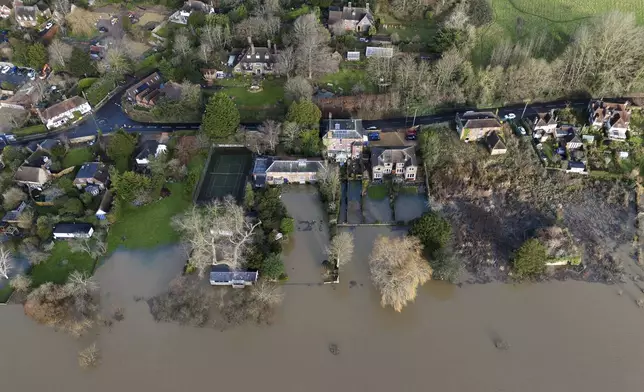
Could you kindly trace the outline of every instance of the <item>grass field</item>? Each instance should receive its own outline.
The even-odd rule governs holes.
[[[95,261],[89,257],[84,253],[73,253],[66,242],[61,241],[56,243],[49,258],[45,261],[33,267],[31,274],[34,288],[46,282],[52,282],[58,284],[65,283],[70,273],[76,270],[84,272],[91,275],[94,269]]]
[[[477,62],[485,61],[494,46],[503,39],[519,40],[525,37],[543,33],[547,34],[557,42],[565,43],[570,35],[583,23],[588,22],[590,18],[615,10],[619,11],[636,13],[637,21],[644,24],[644,6],[641,0],[629,0],[610,2],[599,0],[489,0],[494,10],[495,19],[492,24],[484,29],[478,49]]]
[[[353,86],[359,83],[363,86],[366,92],[375,92],[376,89],[372,82],[368,80],[367,72],[362,68],[356,67],[352,67],[348,65],[343,65],[344,68],[335,73],[324,75],[319,81],[319,86],[327,90],[337,93],[351,94]],[[333,84],[331,86],[327,85],[327,83]]]
[[[205,99],[220,91],[226,92],[235,103],[239,110],[242,122],[248,122],[261,121],[265,118],[270,117],[275,119],[279,119],[283,117],[285,112],[284,99],[284,89],[283,87],[285,80],[276,78],[271,80],[267,79],[262,82],[262,91],[253,93],[247,90],[251,83],[250,79],[237,77],[237,78],[219,80],[215,83],[223,88],[220,90],[204,90]]]
[[[376,200],[384,200],[388,195],[388,189],[386,185],[384,184],[379,184],[377,185],[371,185],[367,190],[367,195],[369,199]]]
[[[78,166],[93,159],[93,153],[89,148],[83,147],[79,148],[70,149],[65,155],[63,159],[63,167],[66,168],[73,166]]]
[[[122,246],[128,249],[144,249],[174,243],[179,240],[179,235],[173,228],[171,224],[172,217],[184,211],[191,205],[191,201],[184,191],[184,187],[182,183],[167,184],[171,192],[170,196],[157,202],[136,208],[129,208],[120,212],[118,219],[110,228],[108,235],[108,254]]]
[[[199,188],[197,200],[201,202],[223,197],[228,195],[232,195],[238,199],[242,197],[245,184],[245,180],[250,170],[252,162],[251,156],[249,151],[245,149],[233,148],[219,148],[212,151],[209,163],[204,173],[204,177]]]

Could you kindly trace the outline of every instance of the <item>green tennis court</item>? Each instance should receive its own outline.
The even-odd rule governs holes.
[[[205,170],[198,194],[197,201],[202,202],[224,197],[228,195],[232,195],[239,200],[243,197],[245,182],[251,168],[252,158],[250,151],[244,148],[215,148],[212,152],[207,166]]]

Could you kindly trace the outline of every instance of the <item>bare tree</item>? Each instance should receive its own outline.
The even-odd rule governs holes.
[[[11,108],[0,108],[0,126],[1,130],[8,131],[22,126],[27,118],[29,114],[29,112],[23,109]]]
[[[17,207],[23,201],[27,199],[27,194],[20,189],[21,188],[13,187],[3,193],[3,207],[7,210],[12,210]]]
[[[22,229],[29,229],[32,227],[35,215],[34,210],[30,208],[27,208],[21,212],[17,219],[17,226]]]
[[[264,155],[268,147],[268,146],[263,136],[260,132],[256,131],[249,131],[244,132],[245,137],[246,141],[246,146],[252,151],[259,155]]]
[[[469,3],[466,1],[461,1],[455,5],[451,12],[445,21],[445,26],[452,29],[456,29],[461,30],[465,28],[469,21],[468,11]]]
[[[297,67],[308,79],[312,78],[314,74],[323,74],[333,67],[333,61],[328,43],[330,39],[329,32],[320,23],[316,14],[310,13],[297,18],[293,25],[292,40],[296,46],[296,61]]]
[[[201,276],[204,276],[210,266],[225,263],[233,269],[238,268],[242,263],[245,252],[252,239],[255,229],[260,225],[262,221],[254,222],[246,217],[243,208],[237,204],[232,197],[227,197],[222,201],[215,201],[204,207],[195,207],[173,221],[176,227],[184,236],[184,240],[191,246],[190,264],[198,270]]]
[[[296,67],[296,59],[295,55],[294,48],[289,46],[278,52],[275,65],[275,70],[277,74],[283,75],[287,77],[287,79],[291,77]]]
[[[422,256],[422,245],[416,237],[406,237],[394,238],[379,236],[375,241],[369,261],[372,281],[381,294],[381,306],[391,306],[399,313],[407,303],[415,299],[417,292],[417,287],[431,279],[432,271],[428,263]]]
[[[88,238],[82,239],[75,239],[70,241],[69,244],[70,249],[75,253],[86,253],[90,257],[94,259],[105,253],[106,249],[106,244],[103,239],[98,237],[98,236],[92,240]]]
[[[31,286],[32,282],[31,278],[28,276],[21,274],[20,274],[13,277],[10,282],[10,286],[15,290],[19,292],[27,292]]]
[[[130,57],[130,55],[125,45],[119,42],[117,42],[107,49],[104,59],[99,63],[99,67],[103,73],[122,74],[126,74],[132,71],[133,67]]]
[[[186,32],[180,32],[175,36],[172,48],[174,54],[182,59],[186,58],[192,51],[190,39]]]
[[[310,100],[313,94],[313,88],[307,79],[300,76],[296,76],[296,77],[288,79],[284,86],[285,96],[288,101],[293,101]]]
[[[285,146],[290,149],[294,148],[295,142],[301,132],[301,130],[298,124],[294,122],[285,122],[282,126],[281,139]]]
[[[278,142],[281,131],[282,124],[276,121],[270,119],[265,121],[258,127],[258,131],[270,151],[274,152]]]
[[[341,179],[339,171],[339,167],[336,165],[328,165],[327,167],[318,171],[317,176],[317,180],[320,190],[324,196],[329,202],[334,204],[338,201],[340,194],[340,189]]]
[[[78,271],[73,271],[69,276],[67,282],[63,287],[67,295],[75,297],[83,297],[89,295],[98,290],[99,286],[92,276],[90,276]]]
[[[7,279],[9,279],[9,274],[13,268],[13,260],[12,253],[5,247],[3,245],[0,249],[0,277]]]
[[[211,25],[207,24],[202,27],[200,35],[200,41],[204,46],[204,44],[212,51],[217,51],[221,50],[230,43],[230,33],[227,27],[222,26],[218,25]]]
[[[92,343],[92,344],[83,350],[79,351],[78,356],[79,366],[86,369],[96,367],[100,362],[100,351],[96,345],[96,343]]]
[[[340,268],[351,260],[353,254],[354,246],[354,240],[353,235],[349,232],[343,231],[333,237],[328,248],[327,249],[327,253],[331,259],[335,261],[337,267]]]
[[[63,68],[66,66],[68,60],[70,59],[72,51],[72,46],[65,43],[58,39],[54,39],[49,45],[48,48],[49,56],[51,64],[55,66],[59,66]]]

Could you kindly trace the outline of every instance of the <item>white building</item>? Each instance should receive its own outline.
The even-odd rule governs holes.
[[[54,239],[84,238],[91,238],[93,234],[94,230],[91,224],[83,223],[60,223],[55,226],[53,232]]]
[[[144,142],[141,151],[137,155],[135,159],[138,165],[145,166],[149,164],[149,157],[151,156],[158,157],[159,155],[167,152],[167,146],[158,142],[154,140]]]
[[[72,122],[79,119],[84,115],[91,111],[91,106],[86,100],[78,96],[75,96],[66,100],[49,107],[44,110],[39,111],[41,121],[45,124],[48,129],[53,129],[64,125],[69,122]]]

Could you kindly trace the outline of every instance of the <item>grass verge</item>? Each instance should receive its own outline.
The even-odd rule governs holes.
[[[9,284],[8,282],[4,287],[0,288],[0,303],[6,303],[10,297],[13,291],[13,290]]]
[[[47,282],[52,282],[56,284],[61,284],[65,283],[69,275],[72,272],[77,270],[85,273],[91,275],[95,265],[95,260],[84,253],[73,253],[68,246],[67,242],[59,241],[55,245],[48,259],[32,268],[31,275],[33,283],[33,288]]]
[[[375,200],[384,200],[388,195],[388,190],[386,185],[382,184],[377,184],[379,185],[371,185],[367,190],[367,195],[370,199]]]
[[[43,133],[47,133],[47,127],[43,124],[39,124],[32,126],[26,127],[13,131],[13,134],[17,137],[19,137],[31,135]]]

